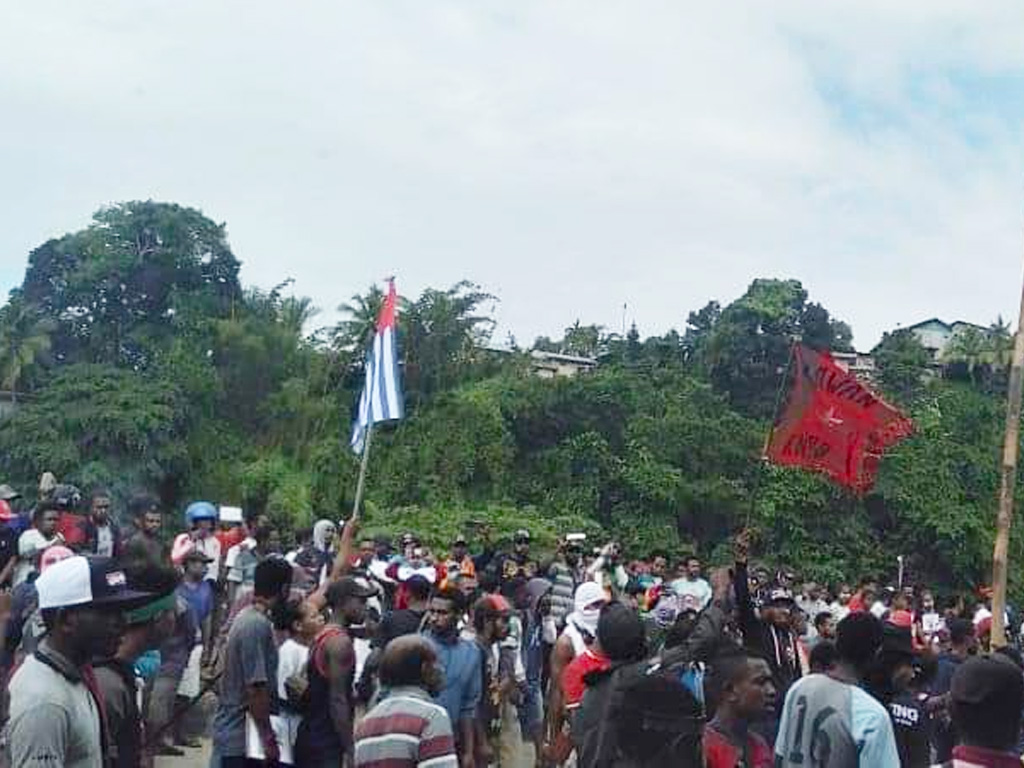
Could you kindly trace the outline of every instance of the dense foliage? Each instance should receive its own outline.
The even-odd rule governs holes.
[[[814,474],[761,466],[758,461],[794,338],[821,349],[851,350],[852,333],[793,280],[758,279],[740,299],[724,306],[714,301],[689,316],[683,331],[642,339],[634,328],[623,338],[577,320],[558,338],[539,338],[532,348],[600,358],[596,371],[572,378],[542,379],[533,375],[528,351],[490,349],[492,296],[468,281],[401,302],[400,344],[409,418],[377,431],[366,504],[370,528],[414,529],[439,546],[473,520],[488,520],[500,535],[527,524],[544,545],[571,528],[619,538],[636,554],[659,548],[723,559],[731,533],[750,525],[765,561],[793,563],[805,573],[829,580],[894,573],[897,554],[904,554],[915,577],[962,589],[985,581],[993,533],[1009,331],[1000,323],[992,333],[962,339],[945,364],[946,377],[933,375],[929,355],[908,332],[889,334],[877,349],[878,384],[915,418],[918,433],[886,457],[875,492],[857,500]],[[315,311],[307,300],[284,295],[287,282],[268,291],[243,288],[224,229],[192,209],[145,201],[102,210],[89,228],[43,244],[30,254],[24,282],[0,311],[0,387],[18,393],[20,409],[0,424],[1,479],[29,490],[44,469],[82,485],[109,484],[122,499],[137,488],[156,490],[171,511],[198,497],[264,508],[281,524],[308,524],[318,516],[345,517],[350,506],[358,467],[346,444],[350,418],[361,384],[363,350],[383,294],[377,285],[345,302],[339,325],[310,332]]]

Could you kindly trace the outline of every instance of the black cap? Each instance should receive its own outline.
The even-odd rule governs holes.
[[[887,623],[883,625],[882,653],[891,656],[902,656],[913,660],[914,652],[912,638],[910,629],[900,627]]]
[[[198,561],[207,564],[214,560],[198,549],[194,548],[183,557],[183,562]]]
[[[639,660],[643,657],[646,647],[646,638],[644,627],[638,614],[621,603],[609,603],[602,608],[597,627],[597,637],[601,647],[607,657],[613,661]]]
[[[952,679],[950,694],[953,702],[982,707],[1003,708],[1015,702],[1018,709],[1024,694],[1024,678],[1019,668],[1015,666],[1010,659],[999,656],[977,656],[969,659],[959,666]]]
[[[336,606],[347,597],[369,598],[378,594],[377,590],[366,578],[349,576],[341,579],[330,586],[327,591],[326,598],[329,605]]]

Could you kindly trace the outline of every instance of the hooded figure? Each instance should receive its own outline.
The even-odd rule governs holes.
[[[596,637],[601,608],[607,601],[606,595],[600,584],[592,581],[581,583],[574,594],[574,610],[567,618],[564,633],[570,638],[576,655],[580,654],[592,641]]]
[[[296,564],[304,568],[315,584],[320,584],[323,580],[331,559],[331,545],[336,532],[336,526],[333,521],[326,519],[320,519],[315,524],[313,530],[313,544],[304,548],[297,554],[295,560]]]

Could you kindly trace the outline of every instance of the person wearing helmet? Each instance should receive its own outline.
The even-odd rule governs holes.
[[[219,576],[221,557],[220,541],[214,535],[214,529],[218,516],[216,507],[208,501],[196,501],[187,507],[185,517],[189,530],[177,536],[172,544],[171,559],[174,564],[180,566],[189,552],[197,550],[209,558],[205,580],[216,582]]]

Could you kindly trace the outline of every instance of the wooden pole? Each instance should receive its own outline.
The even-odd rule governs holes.
[[[364,445],[361,459],[360,472],[358,478],[356,492],[351,520],[358,521],[360,514],[360,509],[364,491],[365,481],[373,431],[373,421],[371,419],[367,426]]]
[[[992,572],[992,623],[991,642],[993,647],[1001,647],[1006,644],[1005,617],[1009,541],[1012,522],[1019,442],[1019,433],[1024,385],[1024,289],[1022,289],[1021,304],[1010,372],[1006,421],[1001,472],[1001,483]]]

